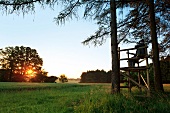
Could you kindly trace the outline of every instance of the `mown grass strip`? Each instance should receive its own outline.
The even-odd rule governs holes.
[[[28,91],[35,90],[39,90],[54,89],[59,89],[66,88],[75,87],[79,87],[81,86],[77,84],[67,84],[57,83],[59,84],[53,83],[8,83],[10,84],[6,83],[0,83],[0,92],[9,91],[7,92],[12,91],[22,91],[26,90]],[[86,86],[88,85],[82,85],[81,87]]]

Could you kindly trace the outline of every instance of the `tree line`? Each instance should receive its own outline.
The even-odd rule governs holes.
[[[111,83],[111,71],[105,72],[107,71],[101,70],[97,70],[99,69],[95,70],[96,71],[93,70],[85,72],[84,71],[81,75],[80,83]]]
[[[111,71],[98,70],[99,69],[95,70],[90,70],[86,72],[83,72],[81,75],[80,83],[111,83],[111,72],[113,71],[109,70]],[[162,81],[164,83],[170,83],[170,60],[163,60],[161,61],[160,62],[161,71]],[[150,80],[153,84],[154,79],[153,74],[154,74],[153,71],[153,63],[149,64],[149,70]],[[127,78],[126,78],[122,76],[125,72],[120,72],[120,83],[122,83],[127,82]],[[138,81],[138,73],[136,72],[130,72],[130,74],[134,80]],[[148,77],[146,75],[146,71],[141,71],[143,72],[139,72],[143,75],[144,78]]]
[[[111,70],[109,71],[102,70],[96,69],[98,70],[90,70],[86,72],[82,72],[81,76],[79,77],[81,77],[80,82],[81,83],[111,83],[111,79],[112,71]],[[123,76],[120,76],[120,82],[123,83],[124,81],[124,80]],[[122,74],[123,74],[123,72],[119,72]]]

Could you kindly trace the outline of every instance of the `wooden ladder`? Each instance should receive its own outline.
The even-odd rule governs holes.
[[[127,78],[128,84],[127,86],[120,86],[120,88],[128,88],[128,91],[131,92],[131,87],[132,89],[131,83],[133,83],[137,86],[138,86],[141,91],[141,88],[145,90],[146,91],[148,96],[150,96],[150,85],[149,81],[148,60],[149,57],[147,53],[147,46],[145,46],[141,48],[145,48],[145,55],[142,55],[142,58],[138,57],[132,58],[130,58],[130,54],[132,54],[132,52],[131,51],[136,49],[137,48],[122,49],[121,51],[119,47],[118,53],[120,62],[121,61],[127,61],[128,63],[128,67],[120,67],[120,70],[124,72],[126,72],[121,75],[126,78]],[[129,61],[132,60],[138,61],[137,64],[137,66],[135,67],[131,67],[128,61]],[[137,81],[131,76],[131,72],[137,72],[138,74],[138,81]],[[120,52],[124,52],[122,51],[126,51],[127,55],[127,58],[124,58],[120,59]],[[141,72],[144,71],[146,72],[146,78],[143,77],[140,72]],[[140,66],[140,62],[141,63],[145,61],[147,63],[145,63],[146,65],[144,66]],[[144,85],[140,83],[143,81]]]

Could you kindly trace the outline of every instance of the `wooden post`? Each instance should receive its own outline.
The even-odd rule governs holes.
[[[146,54],[145,59],[146,57],[146,64],[147,70],[146,68],[147,79],[147,83],[148,87],[147,96],[150,96],[150,84],[149,75],[149,71],[148,66],[149,68],[148,63],[148,55],[147,46],[145,46],[145,50]]]
[[[119,63],[120,65],[120,47],[118,47],[118,53]]]
[[[131,84],[129,78],[128,79],[128,91],[131,92]],[[130,58],[129,54],[129,50],[127,50],[128,59]],[[130,69],[128,72],[128,76],[130,76]],[[129,66],[130,68],[130,64],[128,60],[128,68]]]
[[[141,81],[140,74],[140,70],[138,70],[138,82],[141,86]],[[140,86],[139,87],[140,92],[142,92],[142,90]],[[139,66],[139,60],[138,62],[138,68]]]

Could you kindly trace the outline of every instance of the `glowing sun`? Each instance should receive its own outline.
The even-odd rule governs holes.
[[[27,74],[30,75],[33,73],[33,69],[32,71],[31,69],[27,71]]]

